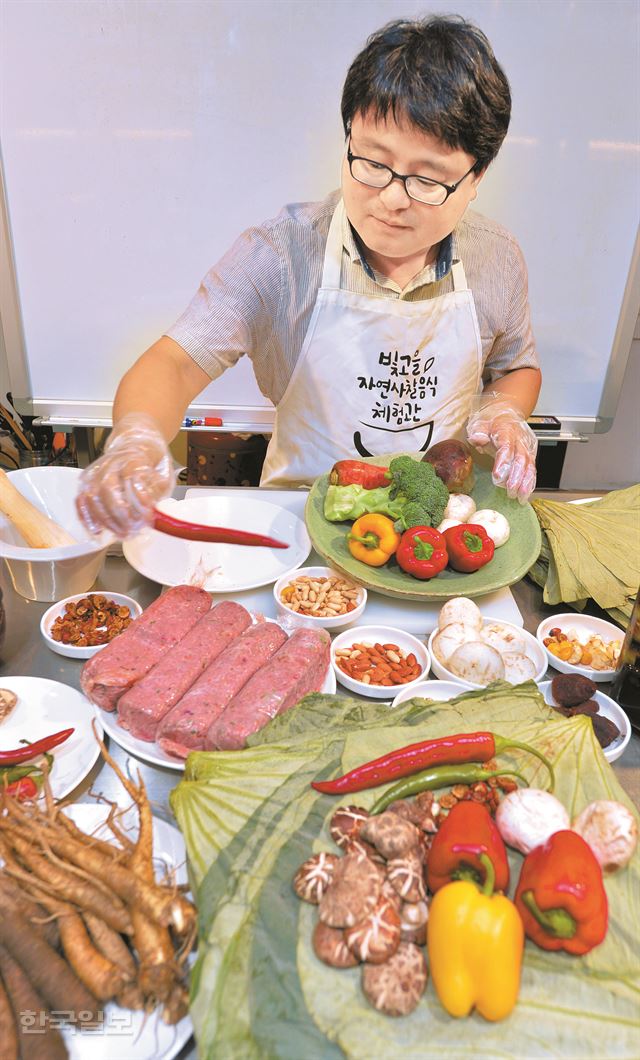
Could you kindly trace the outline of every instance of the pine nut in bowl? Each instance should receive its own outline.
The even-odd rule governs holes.
[[[397,628],[371,625],[357,627],[344,632],[334,638],[331,648],[331,660],[338,681],[349,690],[370,698],[392,699],[402,690],[422,680],[430,669],[430,656],[425,644],[417,638]]]
[[[362,616],[367,602],[367,590],[350,581],[331,568],[324,566],[299,567],[280,577],[274,586],[273,593],[279,620],[286,628],[323,628],[329,630],[338,630],[350,626]]]
[[[55,652],[66,657],[78,659],[88,659],[99,651],[142,613],[142,606],[132,598],[123,594],[100,591],[67,597],[51,606],[43,615],[40,624],[41,633],[48,647]]]

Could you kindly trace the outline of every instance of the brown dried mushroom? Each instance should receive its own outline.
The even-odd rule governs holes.
[[[403,902],[400,912],[401,941],[413,943],[420,946],[425,944],[428,918],[428,904],[426,900],[415,902]]]
[[[372,843],[385,858],[389,859],[401,856],[411,849],[417,847],[419,839],[419,833],[416,827],[396,814],[387,811],[377,816],[370,817],[361,828],[360,837]]]
[[[332,816],[330,824],[330,833],[333,840],[339,847],[344,848],[349,841],[357,837],[362,826],[369,816],[368,811],[358,806],[351,805],[346,807],[339,807]]]
[[[314,930],[312,938],[312,945],[317,957],[326,964],[338,968],[345,968],[354,967],[358,964],[358,960],[347,946],[343,930],[330,927],[319,920]]]
[[[348,854],[338,860],[331,883],[323,895],[319,904],[319,916],[324,923],[336,928],[351,927],[370,913],[376,906],[382,886],[382,875],[378,867],[365,856],[358,854]]]
[[[426,892],[423,873],[423,860],[416,851],[410,850],[403,857],[391,859],[387,864],[387,877],[392,886],[406,902],[417,902],[426,898]]]
[[[350,950],[359,960],[377,964],[384,962],[396,951],[400,942],[400,916],[393,904],[387,899],[383,897],[370,914],[351,928],[345,930],[345,941]]]
[[[374,846],[358,836],[354,836],[348,840],[344,848],[345,853],[359,854],[367,857],[379,866],[385,866],[386,860]]]
[[[330,883],[339,860],[338,856],[325,852],[320,852],[303,863],[298,870],[293,881],[293,886],[296,893],[301,899],[312,904],[318,904]]]
[[[363,990],[368,1001],[378,1010],[390,1016],[405,1016],[415,1009],[426,987],[427,981],[427,968],[422,950],[417,946],[410,943],[401,942],[395,953],[382,964],[366,963],[363,967],[362,982]]]

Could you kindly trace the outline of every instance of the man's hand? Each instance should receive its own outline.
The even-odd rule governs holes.
[[[153,509],[158,501],[171,493],[174,485],[173,463],[165,440],[156,421],[148,415],[132,413],[119,420],[108,439],[103,455],[83,472],[76,507],[82,521],[93,534],[107,528],[121,539],[151,523]]]
[[[509,498],[517,498],[521,505],[525,503],[535,488],[537,440],[520,411],[504,395],[494,392],[481,395],[478,400],[479,407],[472,411],[467,426],[467,435],[469,443],[482,452],[495,453],[492,479],[495,485],[505,487]]]

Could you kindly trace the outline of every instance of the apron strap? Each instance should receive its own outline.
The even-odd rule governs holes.
[[[340,290],[340,286],[343,244],[342,235],[344,212],[343,200],[341,198],[334,211],[329,229],[325,252],[321,285],[322,289]]]
[[[462,262],[459,260],[453,260],[451,268],[453,287],[455,292],[463,291],[468,289],[465,272]]]

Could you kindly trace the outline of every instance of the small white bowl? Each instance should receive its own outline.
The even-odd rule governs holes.
[[[51,631],[56,619],[64,614],[67,603],[74,603],[91,595],[98,595],[106,597],[108,601],[114,602],[121,606],[126,606],[134,619],[140,616],[143,610],[140,604],[132,598],[122,594],[100,590],[90,593],[82,593],[67,597],[50,607],[43,615],[40,624],[41,633],[48,647],[55,652],[66,657],[78,659],[88,659],[104,648],[107,644],[79,647],[69,644],[65,644],[54,639],[51,635]]]
[[[568,674],[574,673],[583,675],[595,682],[605,682],[613,680],[616,669],[597,670],[587,666],[567,663],[551,653],[543,642],[550,634],[550,629],[559,628],[565,633],[572,629],[576,631],[581,642],[586,643],[591,636],[600,635],[605,643],[615,640],[622,642],[626,633],[621,628],[605,620],[575,612],[559,614],[546,618],[538,626],[536,636],[548,659],[548,663],[555,669]]]
[[[394,699],[391,705],[393,709],[409,699],[417,697],[442,702],[448,701],[463,693],[467,693],[471,690],[465,685],[456,681],[424,680],[404,688]]]
[[[546,654],[542,647],[534,636],[523,628],[496,618],[486,617],[483,622],[483,626],[498,624],[512,630],[524,639],[526,647],[526,654],[534,663],[536,670],[531,679],[538,682],[544,677],[547,669],[547,663]],[[457,682],[468,688],[479,690],[486,686],[471,682],[457,675],[450,670],[437,659],[433,650],[433,641],[440,628],[436,627],[429,636],[428,646],[431,658],[431,669],[439,679]]]
[[[392,699],[399,691],[412,688],[427,675],[430,665],[430,655],[424,643],[412,635],[393,627],[371,625],[358,627],[344,632],[335,637],[331,646],[331,659],[336,678],[340,684],[352,691],[369,698]],[[413,681],[389,686],[374,685],[352,678],[339,668],[336,661],[336,652],[341,649],[349,648],[355,643],[380,644],[395,644],[407,654],[414,654],[421,669],[420,673]]]
[[[287,628],[323,628],[329,630],[344,629],[353,625],[363,614],[367,601],[367,590],[363,587],[350,582],[348,578],[344,578],[340,573],[327,566],[304,566],[289,572],[278,579],[274,585],[273,594],[279,618]],[[282,591],[299,577],[322,578],[327,578],[333,575],[349,583],[358,594],[356,598],[356,607],[348,613],[329,617],[316,617],[294,611],[282,600],[281,595]]]
[[[616,725],[620,732],[620,736],[613,741],[608,747],[602,749],[605,757],[611,764],[621,757],[630,741],[632,733],[631,724],[624,710],[612,699],[604,693],[597,691],[592,697],[599,705],[599,713],[606,717]],[[547,681],[539,684],[539,689],[543,696],[546,703],[553,707],[557,705],[551,691],[552,681]]]

